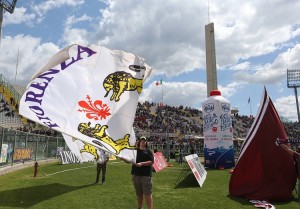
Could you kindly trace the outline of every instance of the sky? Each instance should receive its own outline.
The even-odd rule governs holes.
[[[291,121],[298,121],[295,92],[293,88],[287,88],[287,69],[300,69],[300,0],[242,0],[186,0],[72,0],[18,0],[13,13],[4,12],[0,50],[0,72],[10,83],[26,86],[34,73],[46,63],[48,59],[61,49],[72,44],[79,44],[85,46],[96,44],[110,49],[121,50],[135,54],[144,58],[147,64],[153,68],[152,74],[144,84],[144,88],[139,101],[161,102],[173,106],[181,106],[202,109],[200,104],[207,99],[206,82],[205,25],[214,22],[216,51],[218,88],[223,96],[231,102],[231,106],[239,110],[239,115],[256,115],[260,104],[264,88],[266,88],[280,116]],[[163,84],[158,86],[154,84],[161,80]]]

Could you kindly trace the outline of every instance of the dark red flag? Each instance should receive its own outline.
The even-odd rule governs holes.
[[[297,177],[293,159],[287,152],[275,144],[277,138],[283,139],[287,138],[284,127],[272,102],[265,89],[261,103],[255,120],[251,127],[241,150],[240,155],[230,179],[229,188],[230,195],[249,199],[275,201],[287,201],[292,199],[292,192],[295,186]]]

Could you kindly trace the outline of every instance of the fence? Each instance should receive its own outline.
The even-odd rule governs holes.
[[[20,101],[21,95],[20,97],[19,91],[18,93],[12,84],[10,84],[10,83],[1,73],[0,76],[0,81],[1,91],[4,92],[4,89],[8,89],[10,91],[11,95],[15,100],[16,101]]]
[[[45,160],[51,158],[57,158],[58,150],[68,150],[67,146],[62,136],[58,136],[56,137],[29,133],[11,129],[0,127],[0,138],[1,136],[0,145],[0,167],[9,165],[13,165],[15,163],[21,163],[28,160],[28,161],[33,160],[31,161]],[[188,143],[181,145],[177,143],[170,145],[170,158],[175,158],[175,150],[179,150],[184,156],[193,153],[198,154],[198,156],[203,156],[203,141],[200,141],[192,146]],[[164,156],[168,156],[167,149],[167,144],[157,144],[149,142],[150,149],[160,151],[162,152]],[[239,144],[234,143],[235,154],[238,155],[240,146]]]
[[[12,165],[15,163],[21,163],[27,160],[32,160],[36,161],[39,160],[43,160],[51,158],[57,158],[57,150],[66,148],[65,142],[62,136],[55,137],[35,134],[0,127],[1,140],[0,141],[0,166]]]
[[[203,156],[203,141],[200,142],[196,144],[192,145],[191,145],[187,143],[181,144],[177,143],[173,144],[170,144],[170,158],[175,158],[175,153],[177,149],[183,156],[188,155],[192,153],[196,154],[199,156]],[[152,144],[150,141],[149,145],[150,149],[154,151],[158,151],[162,152],[164,156],[168,156],[167,149],[167,144]]]

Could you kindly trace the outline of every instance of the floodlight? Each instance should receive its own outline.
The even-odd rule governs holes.
[[[17,1],[18,0],[7,1],[9,0],[0,0],[0,7],[6,10],[7,11],[12,14],[16,5]]]
[[[300,69],[287,69],[287,87],[289,88],[300,87]]]
[[[16,5],[17,1],[18,0],[7,1],[9,0],[0,0],[0,44],[1,42],[2,34],[2,30],[3,16],[4,10],[7,11],[12,14]]]
[[[300,87],[300,69],[287,69],[287,87],[290,88],[294,88],[294,90],[296,101],[296,105],[298,117],[298,121],[300,124],[300,115],[298,102],[297,87]]]

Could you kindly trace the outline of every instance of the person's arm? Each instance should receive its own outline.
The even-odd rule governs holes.
[[[292,157],[295,153],[299,154],[298,153],[294,151],[284,144],[280,144],[280,147],[287,151],[291,156],[292,154]]]
[[[153,162],[149,160],[150,161],[140,162],[135,165],[138,167],[146,166],[150,166],[154,163]]]
[[[126,163],[128,163],[135,164],[133,162],[126,159],[122,157],[120,157],[120,161],[121,160]]]

